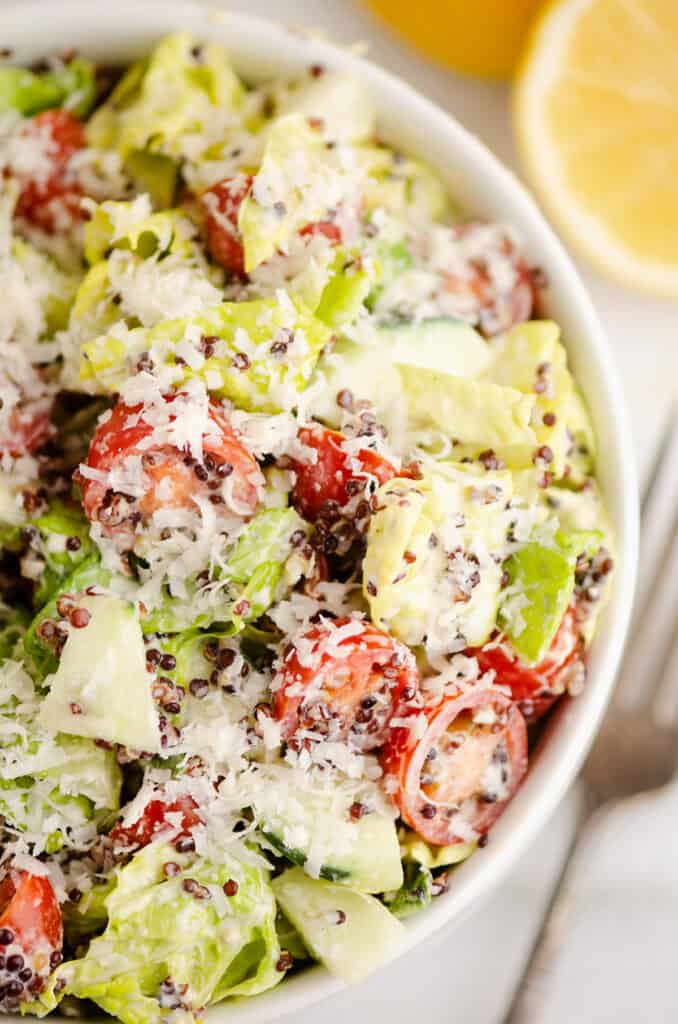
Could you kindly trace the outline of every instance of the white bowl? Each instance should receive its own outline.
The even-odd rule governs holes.
[[[521,184],[482,144],[453,119],[396,77],[342,50],[261,19],[190,4],[129,2],[122,0],[107,4],[82,1],[46,5],[28,4],[0,11],[0,42],[13,49],[13,61],[22,62],[74,48],[85,55],[104,62],[126,62],[146,54],[159,37],[180,27],[225,44],[239,73],[251,83],[279,74],[291,76],[314,63],[345,70],[367,85],[377,105],[380,137],[429,161],[463,207],[471,213],[513,224],[522,235],[531,263],[544,267],[550,284],[544,300],[547,313],[561,324],[574,370],[591,408],[599,442],[598,471],[616,534],[618,554],[613,593],[591,651],[587,688],[575,701],[564,700],[552,718],[531,761],[528,779],[492,833],[490,844],[453,872],[449,892],[407,923],[406,950],[463,916],[500,882],[549,817],[575,777],[596,732],[612,688],[631,611],[637,555],[638,512],[633,450],[623,401],[606,339],[588,296],[566,252]],[[267,995],[211,1009],[210,1019],[240,1024],[270,1021],[323,998],[342,986],[319,967],[290,979]]]

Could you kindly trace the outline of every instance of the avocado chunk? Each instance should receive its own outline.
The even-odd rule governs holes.
[[[375,898],[328,881],[312,879],[298,866],[285,872],[273,881],[272,886],[279,905],[286,916],[298,930],[304,943],[315,958],[324,964],[332,974],[349,983],[361,981],[390,957],[404,939],[405,927]]]
[[[103,739],[143,751],[160,752],[162,748],[158,717],[151,695],[151,678],[146,670],[144,641],[136,608],[131,604],[115,596],[98,596],[84,598],[78,606],[89,613],[91,619],[83,629],[72,628],[64,646],[56,673],[47,679],[50,689],[41,706],[38,719],[46,727],[74,735]]]
[[[178,165],[174,159],[164,154],[144,149],[133,149],[124,163],[124,169],[132,180],[138,193],[149,193],[154,210],[166,210],[173,206],[178,180]]]

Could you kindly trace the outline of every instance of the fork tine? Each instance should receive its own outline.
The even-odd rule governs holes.
[[[678,618],[678,475],[671,514],[673,520],[668,542],[660,543],[661,557],[658,575],[650,583],[648,599],[644,607],[638,607],[635,624],[627,650],[622,678],[620,682],[620,699],[627,710],[652,702],[656,690],[660,691],[666,678],[665,669],[675,635]],[[668,689],[661,700],[661,706],[665,709],[672,699]]]
[[[671,519],[678,504],[678,410],[675,403],[670,409],[660,445],[647,482],[642,503],[640,572],[635,597],[635,608],[636,614],[644,609],[648,601],[650,591],[659,572],[671,531]]]
[[[654,719],[660,725],[666,727],[674,727],[678,725],[678,631],[677,633],[658,687],[654,708]]]
[[[670,410],[646,485],[642,502],[640,571],[634,603],[634,614],[627,644],[623,671],[616,691],[615,702],[621,709],[630,710],[647,700],[662,666],[654,639],[655,625],[648,608],[651,603],[656,607],[662,569],[667,560],[670,542],[676,528],[675,518],[678,510],[678,435],[677,408],[674,404]],[[665,613],[669,605],[662,605],[659,610]]]

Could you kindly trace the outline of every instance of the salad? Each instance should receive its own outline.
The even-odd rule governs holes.
[[[251,87],[239,81],[222,46],[180,33],[161,40],[147,58],[120,72],[69,54],[26,68],[0,66],[0,258],[4,296],[0,313],[0,1010],[44,1014],[60,1006],[71,1015],[84,999],[127,1024],[194,1021],[213,1003],[264,992],[316,960],[347,982],[364,976],[398,947],[405,918],[443,894],[454,865],[478,855],[524,778],[539,721],[564,694],[576,695],[585,684],[586,656],[611,573],[613,543],[595,477],[595,438],[556,323],[538,317],[543,279],[510,227],[466,218],[426,164],[380,141],[371,99],[356,80],[316,65],[298,78]]]

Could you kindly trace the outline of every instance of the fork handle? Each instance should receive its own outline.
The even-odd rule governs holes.
[[[525,966],[515,989],[513,998],[502,1024],[534,1024],[542,1019],[541,1011],[545,1000],[544,984],[556,959],[572,902],[571,898],[576,882],[579,846],[586,832],[586,827],[598,803],[584,785],[580,782],[580,797],[577,808],[574,829],[539,930],[532,946]]]

